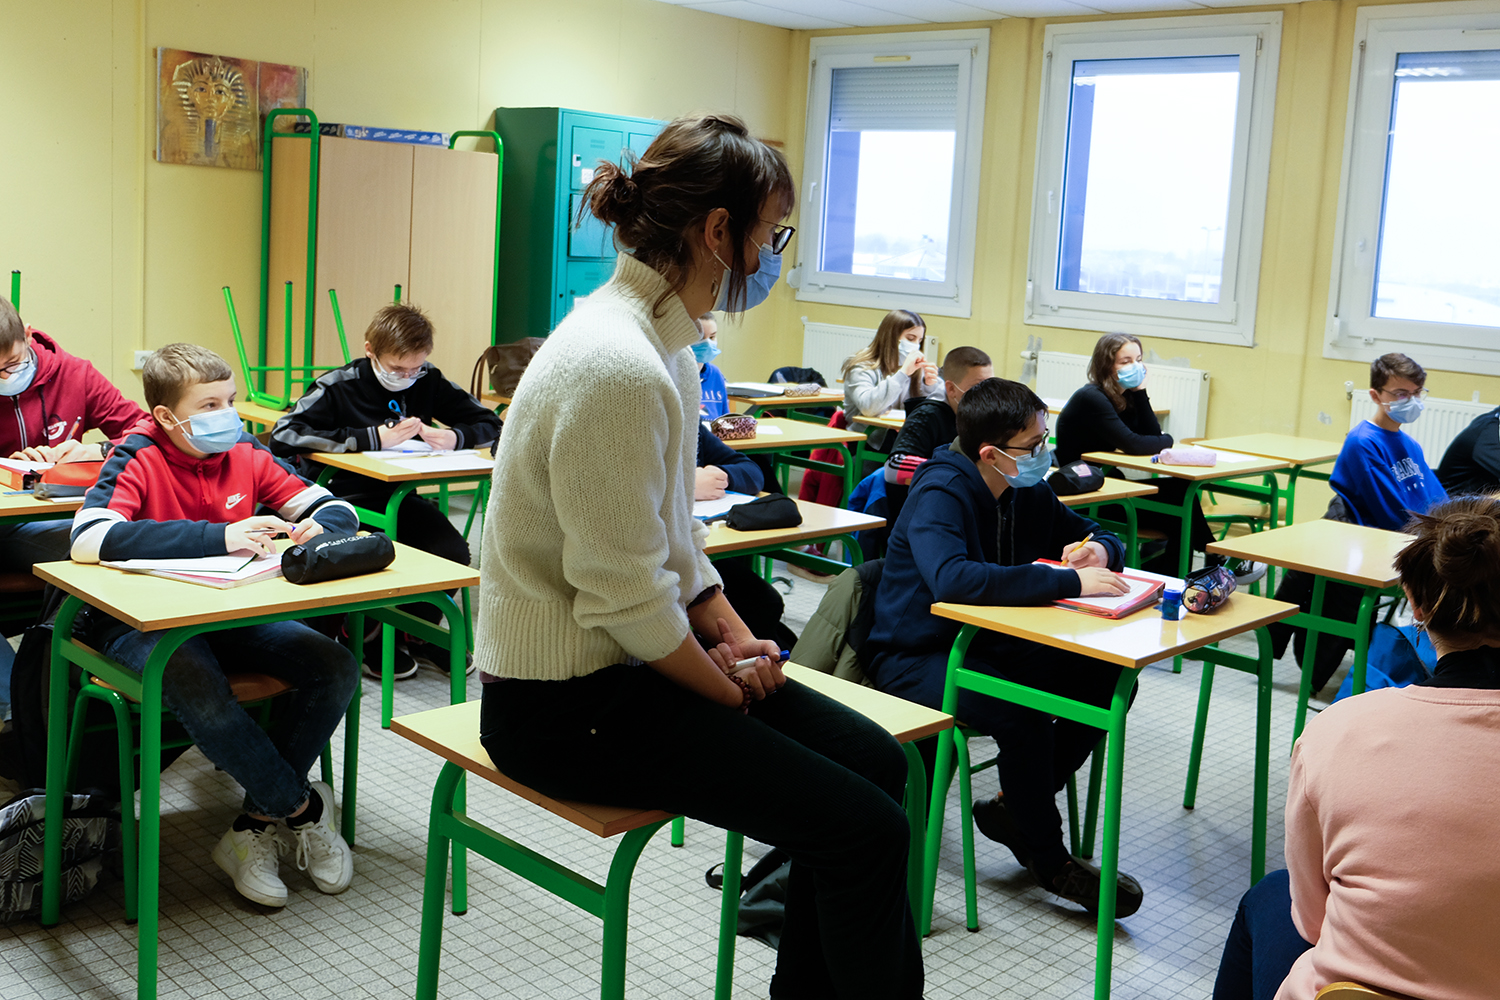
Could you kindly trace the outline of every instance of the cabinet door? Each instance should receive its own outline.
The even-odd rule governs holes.
[[[493,153],[415,147],[411,199],[410,268],[410,301],[422,308],[433,322],[435,346],[430,359],[450,379],[466,387],[477,356],[492,342],[492,310],[495,270],[495,207],[498,159]]]
[[[623,132],[575,126],[571,130],[571,190],[580,191],[593,177],[595,168],[600,160],[619,162],[622,151],[625,147],[625,138]]]
[[[628,148],[638,158],[643,156],[645,152],[658,133],[654,132],[649,133],[631,132],[628,137]]]
[[[566,268],[566,279],[562,288],[559,292],[558,310],[553,323],[559,322],[570,313],[578,301],[586,297],[609,280],[614,270],[614,263],[610,261],[569,261]]]
[[[343,363],[327,289],[336,288],[352,359],[363,356],[364,333],[376,309],[393,301],[394,285],[403,285],[403,302],[410,282],[413,163],[414,146],[325,136],[321,141],[319,201],[316,347],[319,364]]]

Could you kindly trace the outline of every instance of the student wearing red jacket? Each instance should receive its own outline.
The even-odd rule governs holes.
[[[343,645],[294,620],[210,632],[187,640],[167,661],[161,695],[203,753],[245,788],[244,810],[211,854],[244,897],[268,906],[284,906],[289,894],[279,875],[279,856],[288,850],[277,832],[283,821],[295,839],[297,864],[325,894],[343,892],[352,878],[352,852],[336,830],[331,789],[323,782],[308,783],[306,774],[346,710],[358,682],[358,665]],[[231,368],[217,354],[193,344],[171,344],[152,354],[142,372],[150,414],[114,449],[72,523],[72,559],[83,563],[110,559],[191,557],[272,552],[272,535],[284,532],[299,544],[325,531],[351,535],[359,525],[352,506],[297,475],[244,431],[233,405],[236,388]],[[245,670],[284,678],[295,689],[282,696],[282,716],[273,734],[262,730],[236,701],[225,675]],[[89,636],[105,655],[133,670],[141,670],[164,632],[142,632],[95,612]]]
[[[81,444],[82,433],[98,428],[115,441],[146,415],[139,406],[124,397],[90,362],[65,352],[49,335],[25,326],[11,302],[0,297],[0,456],[45,462],[98,461],[108,452],[109,444]],[[0,571],[29,572],[33,563],[68,558],[68,522],[62,519],[0,526]]]

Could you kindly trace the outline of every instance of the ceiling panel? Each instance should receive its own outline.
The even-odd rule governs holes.
[[[661,0],[696,10],[792,29],[817,29],[953,23],[1009,17],[1042,18],[1086,16],[1103,13],[1181,12],[1211,8],[1264,5],[1265,0],[901,0],[708,0]]]
[[[781,10],[748,0],[714,0],[714,2],[678,4],[691,9],[785,28],[810,30],[853,26],[850,24]],[[662,0],[671,3],[677,0]]]

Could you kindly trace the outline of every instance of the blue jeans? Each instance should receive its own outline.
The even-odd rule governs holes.
[[[0,572],[13,572],[30,573],[34,563],[69,559],[72,519],[64,519],[37,521],[0,525]]]
[[[306,800],[309,790],[307,773],[344,714],[359,681],[359,666],[347,648],[299,622],[285,621],[200,634],[183,643],[168,661],[163,677],[163,704],[172,711],[207,758],[234,778],[245,790],[244,811],[274,818],[287,817]],[[296,689],[278,697],[274,732],[266,733],[235,700],[226,673],[256,672],[284,679]],[[103,654],[138,673],[165,632],[122,629],[102,642]]]
[[[553,797],[659,809],[683,814],[783,849],[792,857],[776,971],[768,993],[776,1000],[920,1000],[924,968],[906,894],[908,823],[900,804],[906,781],[905,757],[898,743],[869,719],[794,681],[743,715],[679,687],[647,666],[615,665],[585,676],[563,681],[505,680],[484,685],[479,738],[498,768],[509,776]]]
[[[1212,995],[1214,1000],[1272,1000],[1298,957],[1312,947],[1298,932],[1292,920],[1288,871],[1281,869],[1268,874],[1243,896],[1229,934]]]

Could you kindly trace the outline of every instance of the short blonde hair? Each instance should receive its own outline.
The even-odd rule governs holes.
[[[233,373],[228,363],[217,353],[198,345],[186,343],[174,343],[162,347],[148,357],[142,367],[143,387],[148,410],[158,405],[175,406],[189,386],[203,383],[217,382],[232,378]]]
[[[428,354],[432,351],[434,340],[432,323],[418,307],[404,303],[393,303],[378,310],[366,331],[365,338],[375,356],[401,357],[414,353]]]

